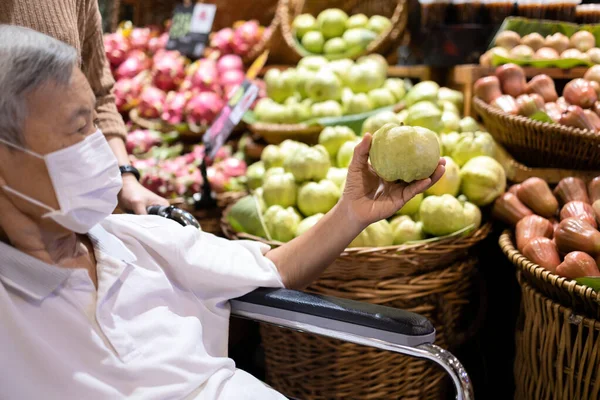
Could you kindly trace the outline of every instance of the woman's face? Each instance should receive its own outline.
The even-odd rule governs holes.
[[[26,149],[41,155],[45,155],[70,146],[81,141],[87,136],[95,132],[94,119],[95,97],[84,75],[79,69],[75,69],[69,85],[60,85],[50,82],[45,84],[26,96],[27,113],[23,129],[24,144]],[[44,160],[19,150],[0,145],[0,186],[7,185],[16,190],[55,209],[60,209]],[[0,196],[6,196],[16,208],[36,221],[40,221],[41,217],[47,210],[24,201],[12,194],[0,190]]]

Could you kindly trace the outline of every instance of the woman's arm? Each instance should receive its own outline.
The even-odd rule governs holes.
[[[315,280],[343,251],[354,238],[370,224],[391,216],[413,197],[424,191],[440,179],[444,172],[445,161],[441,159],[437,168],[430,178],[408,184],[385,182],[378,177],[368,163],[371,135],[367,133],[361,143],[355,148],[353,160],[348,170],[348,175],[344,192],[338,204],[307,232],[284,245],[270,251],[266,255],[277,267],[286,287],[292,289],[302,289]]]
[[[82,46],[82,69],[88,79],[97,100],[96,107],[96,123],[106,137],[112,150],[121,166],[130,164],[124,141],[127,133],[123,120],[116,107],[115,98],[112,92],[114,81],[105,53],[103,39],[101,18],[97,0],[89,0],[85,20],[85,37]],[[153,205],[168,205],[168,201],[149,191],[139,184],[134,176],[126,173],[123,177],[123,189],[119,195],[119,204],[122,209],[133,211],[137,214],[146,214],[146,207]]]

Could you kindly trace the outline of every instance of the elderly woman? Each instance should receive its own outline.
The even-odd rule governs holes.
[[[314,280],[367,225],[394,214],[408,200],[437,181],[444,172],[443,160],[430,178],[409,184],[382,182],[367,165],[371,137],[367,134],[356,149],[343,195],[338,204],[309,232],[274,250],[254,242],[230,242],[156,216],[112,215],[122,183],[117,162],[101,131],[93,125],[95,96],[79,67],[77,51],[62,42],[26,28],[0,25],[0,349],[0,399],[110,399],[129,398],[152,399],[283,399],[281,395],[243,371],[236,370],[233,360],[227,358],[228,300],[262,287],[302,288]]]

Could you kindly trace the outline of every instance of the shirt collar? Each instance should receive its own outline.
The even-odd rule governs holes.
[[[0,281],[9,286],[39,301],[47,297],[57,289],[71,274],[74,270],[67,268],[63,268],[48,264],[18,250],[7,244],[0,242]],[[96,225],[88,234],[96,251],[100,251],[126,263],[133,263],[136,259],[135,255],[116,237],[108,232],[100,225]]]

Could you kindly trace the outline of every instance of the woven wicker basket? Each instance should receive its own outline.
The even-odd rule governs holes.
[[[408,15],[408,5],[406,0],[331,0],[327,1],[315,0],[280,0],[277,12],[284,41],[288,48],[285,54],[277,54],[277,61],[286,64],[295,64],[304,56],[309,54],[306,50],[299,48],[292,30],[293,19],[299,14],[308,13],[316,16],[321,11],[328,8],[341,8],[349,14],[362,13],[369,15],[377,14],[389,17],[392,24],[390,30],[381,34],[372,42],[362,54],[356,55],[355,59],[365,54],[378,53],[384,55],[395,47],[401,39],[406,26]]]
[[[521,275],[521,279],[529,284],[539,292],[562,305],[571,309],[575,312],[593,318],[600,318],[600,295],[588,286],[580,285],[575,281],[552,273],[546,269],[530,261],[515,248],[514,241],[514,234],[509,230],[505,230],[500,237],[499,242],[501,248],[504,253],[515,266]]]
[[[531,167],[578,169],[600,169],[600,136],[591,131],[576,129],[557,124],[544,123],[520,116],[512,116],[492,107],[479,98],[474,98],[473,103],[475,111],[481,116],[486,127],[495,139],[501,144],[520,162]]]
[[[393,398],[443,400],[448,387],[444,372],[429,362],[392,353],[314,335],[283,330],[270,325],[261,325],[260,329],[265,350],[267,382],[286,395],[306,400],[329,399],[389,399]],[[478,278],[475,267],[477,259],[459,261],[442,269],[404,277],[396,271],[388,270],[387,276],[375,276],[369,279],[354,277],[342,266],[332,265],[318,281],[308,289],[312,292],[400,308],[421,314],[429,318],[437,329],[436,344],[446,348],[454,348],[473,334],[480,319],[472,325],[464,317],[478,313],[472,307],[477,304]],[[370,270],[375,264],[362,264],[363,270]]]
[[[496,159],[500,162],[504,169],[508,180],[514,183],[520,183],[531,177],[537,177],[543,179],[549,184],[557,184],[563,179],[569,177],[576,177],[588,181],[600,175],[600,171],[563,169],[549,168],[530,168],[518,162],[507,152],[499,145],[497,145]]]
[[[522,292],[522,301],[520,321],[516,333],[516,355],[514,372],[516,385],[515,400],[536,400],[543,399],[566,400],[596,400],[600,398],[600,322],[596,319],[583,317],[574,310],[554,301],[536,290],[517,273]]]

